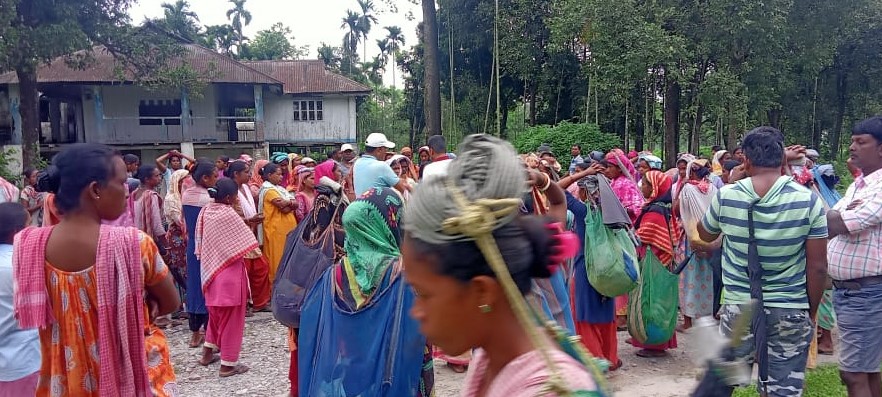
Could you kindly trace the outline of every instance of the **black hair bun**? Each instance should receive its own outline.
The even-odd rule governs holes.
[[[207,189],[210,198],[215,199],[217,199],[219,194],[219,192],[215,187],[211,187]]]
[[[61,180],[60,175],[60,170],[55,165],[51,165],[45,170],[38,173],[36,190],[40,192],[52,193],[55,194],[59,190]]]
[[[544,217],[532,216],[522,216],[518,219],[532,249],[533,255],[529,271],[531,278],[549,278],[552,274],[549,265],[549,258],[557,247],[552,233],[546,226],[551,221]]]

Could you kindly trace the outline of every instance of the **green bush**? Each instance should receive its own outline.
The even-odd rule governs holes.
[[[567,167],[571,160],[570,150],[573,145],[581,145],[583,156],[595,150],[606,152],[613,148],[622,145],[617,135],[601,132],[598,126],[594,124],[578,124],[563,122],[556,126],[544,125],[529,127],[514,140],[513,144],[519,153],[526,153],[535,152],[540,145],[547,144],[551,146],[553,152],[562,166]]]
[[[19,172],[13,172],[10,168],[13,162],[12,160],[15,153],[12,149],[4,150],[0,149],[0,177],[14,184],[19,185],[20,177]]]
[[[846,396],[847,392],[840,379],[839,375],[838,366],[831,364],[819,366],[815,369],[807,371],[804,389],[804,397],[833,397]],[[755,387],[747,387],[738,389],[733,393],[733,397],[759,397]]]

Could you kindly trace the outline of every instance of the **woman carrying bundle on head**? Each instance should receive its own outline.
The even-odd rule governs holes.
[[[150,323],[154,317],[172,313],[180,304],[171,276],[151,238],[134,228],[103,225],[102,221],[118,218],[126,209],[126,167],[120,155],[104,145],[92,144],[74,144],[58,154],[38,184],[38,190],[55,193],[57,209],[64,215],[59,224],[53,227],[24,229],[16,238],[13,256],[16,265],[14,311],[21,328],[39,328],[42,361],[37,396],[57,395],[59,391],[72,396],[174,396],[177,392],[164,335]]]
[[[257,203],[258,213],[264,216],[262,227],[258,229],[258,241],[268,261],[270,284],[275,280],[276,273],[283,255],[287,234],[296,227],[297,221],[294,213],[297,208],[297,203],[294,198],[285,188],[283,182],[282,167],[275,164],[266,164],[259,172],[264,181],[262,185]]]
[[[537,309],[530,309],[523,297],[531,288],[533,278],[549,278],[557,265],[576,249],[571,235],[560,231],[559,225],[536,216],[517,214],[526,188],[527,176],[510,144],[488,135],[474,135],[466,138],[460,147],[458,159],[450,164],[447,177],[432,179],[420,185],[405,211],[404,236],[402,255],[408,281],[417,297],[410,315],[420,323],[422,333],[449,354],[457,354],[474,349],[475,353],[461,395],[499,397],[561,396],[577,390],[586,395],[601,396],[599,377],[595,377],[583,363],[584,354],[577,354],[579,360],[568,354],[547,335],[536,320]]]
[[[209,313],[209,317],[203,352],[199,364],[207,366],[220,359],[221,363],[219,374],[221,378],[248,372],[248,367],[238,363],[244,331],[246,310],[248,295],[248,281],[244,259],[245,255],[258,247],[257,241],[251,230],[242,220],[233,207],[238,200],[239,187],[233,179],[225,178],[217,182],[217,187],[210,189],[209,193],[215,202],[207,204],[201,211],[195,227],[196,256],[201,260],[202,287]],[[216,351],[220,351],[220,357],[215,356]]]
[[[203,208],[212,202],[208,189],[215,187],[218,178],[218,174],[215,162],[209,159],[201,158],[193,165],[191,173],[193,184],[182,193],[182,208],[187,229],[187,294],[186,305],[189,327],[192,333],[189,344],[189,348],[197,348],[204,342],[205,332],[208,321],[208,313],[202,289],[201,270],[201,263],[195,252],[195,237],[196,225],[199,214]]]

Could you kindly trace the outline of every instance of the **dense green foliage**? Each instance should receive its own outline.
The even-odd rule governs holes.
[[[807,370],[804,397],[843,397],[847,395],[846,389],[842,383],[839,375],[839,371],[837,365],[822,365],[815,369]],[[756,397],[758,394],[755,387],[737,389],[732,397]]]
[[[528,125],[556,124],[562,121],[590,122],[619,135],[623,145],[631,148],[678,152],[716,144],[733,147],[747,130],[762,124],[781,128],[789,140],[819,149],[825,158],[836,158],[853,122],[882,111],[882,52],[882,3],[870,0],[846,0],[835,2],[820,0],[791,1],[713,0],[699,2],[622,0],[499,0],[498,15],[491,0],[438,0],[441,89],[445,102],[457,105],[444,110],[445,134],[451,129],[496,133],[493,65],[494,21],[499,23],[501,114],[502,136],[508,136],[508,118],[513,110],[523,107]],[[421,73],[407,87],[408,102],[414,102],[423,95]],[[425,57],[418,45],[406,57],[418,71]]]
[[[619,145],[619,139],[615,135],[601,132],[595,124],[579,124],[564,122],[555,126],[543,125],[531,127],[514,139],[513,144],[519,153],[535,152],[540,145],[548,143],[561,165],[568,165],[571,159],[570,150],[573,145],[581,145],[584,154],[594,150],[607,151]]]

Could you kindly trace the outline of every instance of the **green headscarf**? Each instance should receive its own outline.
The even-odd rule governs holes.
[[[368,191],[348,206],[342,218],[343,227],[346,235],[344,247],[347,257],[346,259],[354,271],[356,282],[364,295],[369,295],[379,284],[387,267],[399,258],[401,237],[399,225],[400,213],[403,203],[401,197],[390,188],[375,188]]]

